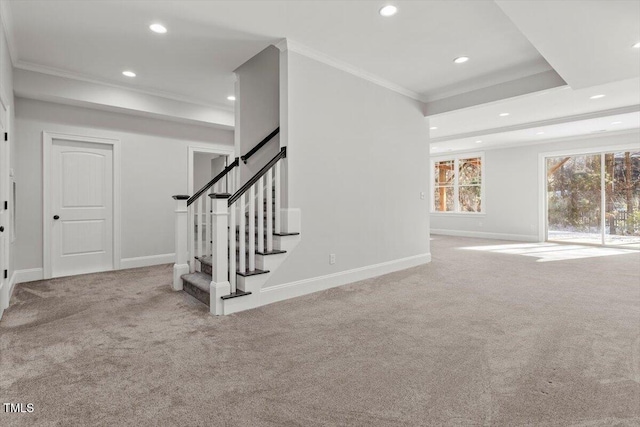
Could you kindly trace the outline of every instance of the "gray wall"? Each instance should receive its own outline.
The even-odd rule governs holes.
[[[419,102],[319,62],[289,51],[288,68],[288,151],[290,207],[301,209],[301,242],[269,280],[268,285],[286,283],[429,253],[428,168],[428,129]],[[336,264],[329,265],[330,253],[336,254]],[[420,198],[421,191],[426,193],[425,200]]]
[[[187,194],[187,167],[188,145],[193,144],[200,146],[209,143],[228,149],[233,146],[233,132],[206,127],[187,125],[125,115],[18,98],[17,102],[16,117],[19,139],[16,168],[18,188],[17,219],[17,231],[19,238],[16,250],[16,269],[42,268],[42,132],[46,131],[98,137],[119,138],[121,145],[121,178],[122,258],[129,258],[174,253],[174,202],[170,196],[177,194]]]
[[[238,92],[236,96],[236,153],[245,154],[279,126],[279,50],[272,45],[261,52],[235,70],[238,80]],[[246,165],[241,162],[240,174],[241,178],[241,184],[245,182],[265,165],[279,151],[279,136],[275,136],[272,140],[250,159]]]
[[[580,138],[512,148],[492,149],[485,151],[485,195],[484,199],[485,213],[479,216],[447,214],[431,214],[431,228],[433,233],[439,233],[514,240],[539,241],[541,211],[540,180],[544,179],[539,172],[539,154],[564,150],[568,151],[613,146],[618,144],[635,143],[640,147],[640,135],[637,131],[623,134],[588,136]]]

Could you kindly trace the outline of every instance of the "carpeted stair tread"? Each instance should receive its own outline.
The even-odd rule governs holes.
[[[210,302],[209,288],[211,280],[211,276],[201,272],[194,272],[196,273],[187,274],[182,276],[183,284],[183,290],[208,306],[209,306]]]
[[[182,276],[183,281],[189,282],[191,284],[204,292],[209,293],[209,287],[212,279],[211,275],[206,274],[201,272],[196,272],[188,274]]]

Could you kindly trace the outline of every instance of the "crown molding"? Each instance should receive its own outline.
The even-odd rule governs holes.
[[[402,86],[385,79],[354,66],[348,63],[289,39],[285,38],[274,44],[280,51],[291,51],[315,60],[375,84],[403,95],[422,102],[422,97],[417,93]]]
[[[509,126],[487,129],[479,131],[458,134],[430,139],[430,143],[437,143],[453,141],[462,139],[479,137],[489,135],[541,127],[597,118],[636,112],[640,111],[640,104],[636,104],[617,108],[568,116],[564,116],[550,119],[513,125]]]
[[[186,103],[220,110],[229,112],[233,112],[233,107],[222,104],[211,104],[185,96],[169,92],[148,88],[133,87],[121,84],[108,80],[91,77],[83,74],[57,68],[19,60],[13,66],[18,69],[80,81],[95,84],[112,87],[120,89],[144,94]]]
[[[10,58],[11,62],[15,65],[18,60],[17,48],[15,43],[13,21],[13,17],[9,1],[5,0],[0,0],[0,18],[7,42],[9,53]]]

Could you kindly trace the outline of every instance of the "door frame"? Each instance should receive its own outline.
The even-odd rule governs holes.
[[[194,187],[194,157],[196,152],[209,153],[214,154],[218,154],[222,156],[233,157],[235,151],[231,148],[224,148],[217,146],[209,146],[189,145],[188,147],[187,184],[188,184],[187,189],[189,195],[193,195],[195,191],[197,191]],[[229,159],[232,161],[234,159]]]
[[[0,114],[4,114],[3,120],[4,126],[3,131],[9,135],[9,141],[0,141],[4,145],[0,149],[2,156],[0,156],[0,171],[4,179],[0,180],[4,184],[0,190],[0,202],[9,201],[9,209],[4,212],[5,217],[8,221],[5,225],[3,244],[0,248],[1,265],[9,273],[7,278],[4,278],[3,272],[0,270],[0,313],[0,318],[4,309],[8,308],[12,289],[13,272],[10,263],[11,259],[10,254],[11,249],[13,224],[15,220],[11,214],[13,207],[13,203],[11,185],[11,164],[10,160],[11,154],[11,141],[13,137],[11,126],[11,107],[8,99],[2,87],[0,87]]]
[[[539,153],[538,158],[538,179],[539,189],[538,193],[539,199],[539,232],[538,234],[539,242],[548,242],[547,199],[547,188],[546,165],[546,159],[549,157],[556,157],[582,155],[588,155],[601,154],[609,152],[632,150],[639,150],[640,146],[635,142],[608,145],[601,145],[592,147],[576,148],[558,151],[544,152]]]
[[[121,184],[120,171],[121,167],[120,156],[120,139],[68,134],[42,131],[43,151],[43,173],[42,177],[43,211],[43,279],[52,279],[52,263],[51,256],[52,228],[49,219],[52,215],[51,208],[50,174],[51,170],[51,153],[53,141],[59,139],[69,141],[111,145],[113,153],[113,270],[120,270],[121,254]]]

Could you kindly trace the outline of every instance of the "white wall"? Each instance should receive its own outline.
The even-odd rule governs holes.
[[[243,156],[279,126],[279,58],[280,52],[275,46],[270,46],[261,52],[235,70],[238,79],[236,95],[236,152]],[[249,159],[246,165],[241,162],[240,169],[241,183],[245,182],[265,165],[279,150],[279,135],[273,138],[269,143]]]
[[[125,115],[18,98],[16,105],[16,122],[19,138],[17,153],[18,213],[17,232],[19,237],[16,253],[16,269],[42,268],[42,131],[101,137],[114,138],[121,140],[122,222],[122,259],[174,253],[174,201],[171,196],[177,194],[187,194],[187,161],[189,144],[219,146],[228,150],[233,147],[233,135],[231,131],[187,125]]]
[[[540,183],[541,177],[539,171],[539,154],[557,151],[586,149],[632,143],[636,143],[640,148],[640,133],[634,132],[612,135],[598,135],[519,147],[490,149],[485,151],[485,188],[484,205],[485,213],[481,215],[447,214],[437,213],[431,214],[431,232],[435,233],[515,240],[538,241],[541,227],[541,208]]]
[[[427,262],[429,251],[428,168],[428,129],[419,102],[332,67],[296,53],[288,51],[288,139],[287,158],[289,167],[290,207],[301,209],[301,242],[268,281],[267,286],[283,284],[409,258]],[[329,261],[331,253],[336,254],[336,263],[330,266]],[[425,199],[420,198],[421,192],[425,193]]]
[[[198,152],[194,152],[194,191],[197,191],[210,181],[215,175],[213,171],[213,166],[212,161],[220,155],[217,154]]]

